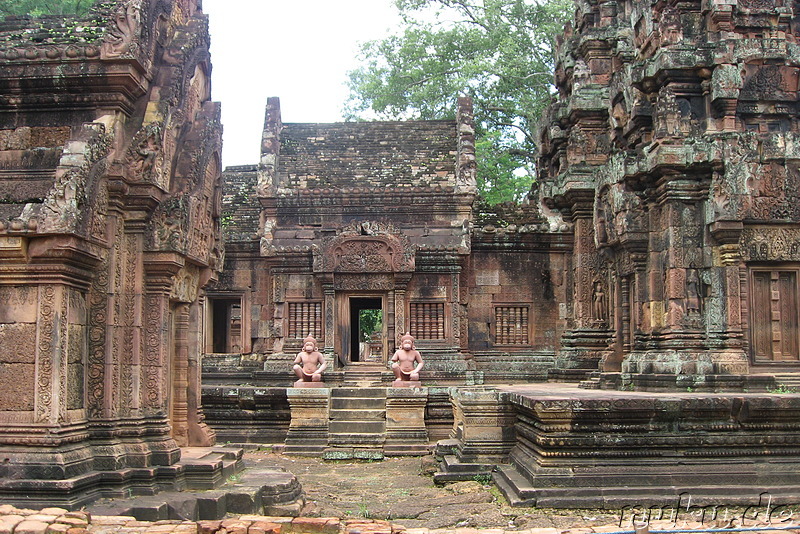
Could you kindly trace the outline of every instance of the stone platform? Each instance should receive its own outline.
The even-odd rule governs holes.
[[[487,463],[495,463],[494,480],[510,503],[517,506],[617,508],[636,503],[662,504],[675,501],[679,494],[692,495],[692,504],[757,504],[760,494],[767,492],[778,502],[800,502],[800,395],[738,392],[728,393],[606,391],[581,389],[576,385],[555,383],[498,387],[494,389],[462,390],[453,395],[456,412],[455,441],[444,444],[447,452],[440,480],[468,470],[470,464],[485,471]],[[485,450],[483,457],[474,452]]]

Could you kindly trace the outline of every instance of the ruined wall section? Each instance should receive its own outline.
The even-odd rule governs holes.
[[[791,264],[784,273],[776,262],[796,262],[792,249],[797,224],[796,191],[798,64],[795,2],[732,2],[647,3],[627,1],[587,1],[579,3],[574,25],[568,28],[559,51],[556,78],[560,99],[549,111],[541,133],[540,171],[544,204],[559,210],[575,225],[575,241],[572,328],[564,335],[561,365],[579,367],[597,361],[606,370],[620,369],[636,373],[696,374],[745,373],[757,360],[752,345],[759,327],[769,334],[773,361],[798,360],[776,345],[790,337],[796,345],[797,332],[778,328],[776,315],[753,313],[753,273],[760,269],[774,280],[768,291],[779,292],[779,277],[796,278]],[[781,306],[781,296],[761,307]]]

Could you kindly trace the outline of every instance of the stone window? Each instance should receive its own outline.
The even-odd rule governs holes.
[[[302,339],[310,335],[320,341],[322,337],[322,302],[288,302],[288,338]]]
[[[529,306],[525,305],[517,305],[509,306],[503,305],[494,307],[494,341],[496,345],[529,345]]]
[[[417,339],[424,339],[428,340],[445,339],[445,333],[444,329],[445,321],[445,308],[444,303],[410,303],[410,333]]]

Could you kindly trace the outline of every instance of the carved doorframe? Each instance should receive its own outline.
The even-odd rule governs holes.
[[[335,292],[335,345],[334,352],[340,356],[342,363],[350,364],[354,361],[351,352],[351,341],[352,329],[358,327],[351,322],[352,299],[371,298],[381,299],[382,319],[383,323],[382,332],[383,344],[381,354],[381,364],[386,364],[390,348],[389,343],[395,330],[394,325],[390,325],[388,303],[394,299],[394,289],[388,289],[384,291],[339,290]]]

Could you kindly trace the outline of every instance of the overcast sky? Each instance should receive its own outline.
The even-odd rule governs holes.
[[[222,119],[224,130],[223,166],[258,163],[261,133],[267,97],[280,96],[283,122],[334,122],[342,120],[341,111],[347,96],[346,73],[356,66],[355,58],[359,42],[381,38],[400,23],[392,0],[203,0],[203,9],[210,19],[212,70],[212,99],[222,102]]]

